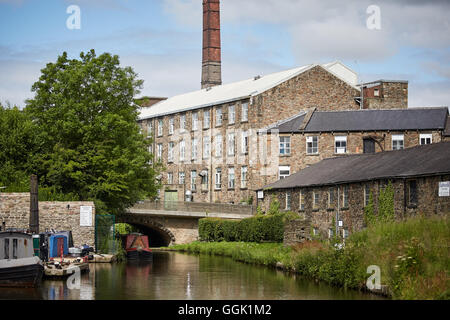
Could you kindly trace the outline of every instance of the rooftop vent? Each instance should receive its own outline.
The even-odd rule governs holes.
[[[262,77],[259,75],[258,75],[254,77],[254,81],[258,80]]]

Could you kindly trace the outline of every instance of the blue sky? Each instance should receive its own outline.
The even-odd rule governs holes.
[[[303,65],[340,60],[359,74],[360,81],[387,79],[410,80],[409,106],[450,106],[450,26],[447,14],[450,10],[450,2],[435,0],[424,2],[416,0],[389,1],[385,0],[312,1],[302,0],[221,0],[223,82],[227,83]],[[76,58],[81,51],[87,51],[93,48],[99,53],[108,52],[119,55],[124,66],[131,66],[145,82],[141,95],[169,96],[199,89],[201,72],[202,0],[0,0],[0,101],[24,106],[24,100],[33,96],[30,87],[39,77],[41,69],[64,51]],[[81,30],[69,30],[66,26],[67,6],[78,5],[81,11]],[[369,16],[365,10],[374,3],[381,9],[381,30],[369,30],[365,24]]]

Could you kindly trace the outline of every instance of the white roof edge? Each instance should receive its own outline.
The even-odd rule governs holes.
[[[258,130],[258,133],[262,133],[287,122],[292,120],[296,118],[307,114],[307,112],[303,110],[297,114],[290,117],[286,119],[280,120],[265,127]]]
[[[334,65],[339,64],[347,69],[356,75],[354,71],[337,60],[330,63],[323,64],[315,63],[296,68],[292,68],[295,69],[301,69],[291,74],[265,87],[263,87],[244,96],[234,97],[230,99],[220,100],[209,102],[205,104],[201,104],[181,109],[172,110],[155,114],[145,116],[141,117],[142,111],[149,108],[141,108],[140,111],[139,118],[138,116],[139,121],[146,120],[167,115],[174,114],[181,112],[185,112],[198,109],[205,108],[217,105],[229,103],[231,102],[249,98],[263,93],[295,77],[301,74],[318,66],[325,70],[351,87],[360,92],[360,87],[355,86],[336,73],[330,70],[329,68]],[[166,104],[170,99],[160,101],[152,106],[151,109],[154,109],[159,106]],[[282,72],[288,71],[293,69],[288,69],[289,70],[281,71]],[[266,75],[267,76],[271,75],[274,73]],[[175,98],[182,95],[177,95]],[[186,95],[191,93],[189,91]],[[260,77],[264,78],[265,76]]]
[[[139,118],[139,120],[146,120],[172,114],[181,113],[193,110],[205,108],[217,105],[224,104],[231,102],[249,98],[252,96],[247,95],[230,99],[206,104],[182,109],[176,111],[172,111],[164,113],[157,114],[157,115]],[[156,104],[151,107],[158,105]]]

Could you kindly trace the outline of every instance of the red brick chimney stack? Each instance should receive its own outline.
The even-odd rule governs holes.
[[[204,88],[216,86],[222,84],[221,69],[221,50],[220,27],[220,0],[203,0],[203,51],[202,74],[202,89]]]

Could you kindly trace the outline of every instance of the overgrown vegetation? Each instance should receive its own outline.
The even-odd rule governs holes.
[[[286,269],[309,278],[324,281],[330,284],[355,289],[364,289],[368,278],[367,267],[375,264],[381,268],[381,284],[389,286],[393,299],[450,299],[450,254],[449,250],[450,240],[450,223],[448,217],[438,217],[430,218],[418,217],[399,222],[378,222],[359,232],[354,233],[346,240],[345,245],[342,249],[338,249],[329,242],[314,241],[287,248],[278,243],[210,242],[196,242],[186,245],[173,246],[173,249],[192,253],[212,254],[232,257],[237,261],[274,267],[280,262]]]
[[[375,208],[374,203],[373,194],[374,193],[370,192],[368,205],[364,209],[364,218],[366,226],[373,225],[378,222],[393,222],[395,219],[394,196],[394,189],[391,181],[390,180],[386,187],[380,189],[380,192],[377,204],[378,212],[379,213],[375,214]]]
[[[231,242],[254,242],[258,243],[263,242],[282,242],[284,234],[284,226],[286,221],[290,219],[294,219],[299,217],[294,213],[275,213],[277,214],[263,215],[259,215],[250,218],[239,220],[228,220],[213,218],[208,218],[199,220],[199,236],[201,241],[218,242],[224,241]]]

